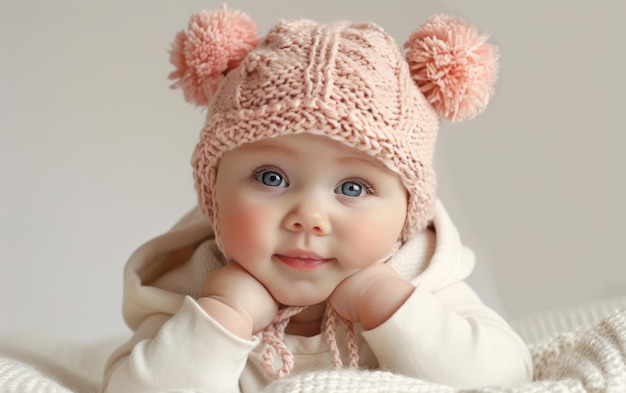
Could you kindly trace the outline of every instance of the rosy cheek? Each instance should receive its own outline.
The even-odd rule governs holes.
[[[241,263],[245,263],[242,259],[248,259],[256,255],[259,251],[267,249],[269,245],[267,237],[271,220],[271,215],[269,209],[261,205],[255,204],[238,203],[236,202],[220,208],[219,221],[221,239],[227,255]]]
[[[353,236],[354,244],[360,245],[358,253],[361,257],[362,263],[368,265],[377,261],[384,255],[380,255],[385,252],[382,250],[386,242],[381,237],[381,233],[366,227],[366,224],[355,228]]]
[[[346,234],[350,239],[349,243],[353,249],[350,253],[356,257],[353,260],[356,267],[365,267],[370,265],[385,257],[398,239],[404,222],[399,216],[397,219],[392,219],[388,216],[384,217],[378,217],[374,216],[366,217],[361,216],[351,222],[350,229]]]

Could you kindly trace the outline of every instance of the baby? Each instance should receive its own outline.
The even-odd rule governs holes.
[[[255,24],[247,15],[224,8],[214,11],[201,11],[191,18],[187,32],[179,32],[170,55],[176,69],[170,76],[189,102],[208,108],[206,121],[192,159],[199,204],[168,232],[146,243],[131,256],[125,271],[124,316],[135,335],[111,356],[106,367],[103,392],[145,392],[181,389],[209,392],[259,392],[277,378],[308,371],[347,366],[363,370],[378,369],[461,388],[524,382],[532,378],[532,365],[526,346],[501,317],[484,305],[464,280],[474,268],[474,255],[461,244],[453,223],[435,195],[433,155],[440,116],[454,122],[474,117],[486,107],[497,75],[497,51],[467,23],[449,16],[434,16],[405,42],[406,58],[391,37],[376,25],[341,23],[323,25],[307,20],[280,22],[259,41]]]

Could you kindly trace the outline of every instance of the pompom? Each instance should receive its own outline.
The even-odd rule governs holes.
[[[498,71],[498,55],[497,48],[487,43],[488,36],[479,34],[476,29],[462,20],[448,15],[438,15],[430,18],[424,25],[414,32],[404,45],[407,50],[406,57],[413,79],[430,104],[437,110],[440,115],[452,122],[473,118],[484,110],[492,95]]]
[[[257,34],[257,24],[246,15],[238,11],[229,11],[225,5],[219,10],[201,10],[191,17],[188,26],[188,32],[182,31],[178,32],[170,52],[170,61],[177,69],[169,74],[169,78],[177,81],[170,87],[183,89],[185,100],[199,106],[206,106],[227,73],[238,65],[250,50],[257,46],[259,41]]]

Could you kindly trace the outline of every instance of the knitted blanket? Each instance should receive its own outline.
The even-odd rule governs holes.
[[[265,393],[314,393],[350,392],[373,393],[537,393],[541,392],[556,393],[626,393],[626,296],[586,305],[575,309],[549,312],[522,320],[513,325],[525,339],[531,341],[530,337],[537,341],[529,345],[534,364],[535,381],[523,385],[483,387],[469,390],[461,390],[387,372],[343,369],[318,371],[296,375],[275,382],[265,389]],[[97,393],[102,370],[107,356],[120,342],[121,338],[104,341],[88,346],[78,346],[43,337],[0,340],[0,393]],[[569,330],[554,332],[565,327]]]

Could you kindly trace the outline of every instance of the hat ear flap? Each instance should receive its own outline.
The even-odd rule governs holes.
[[[228,10],[225,5],[220,10],[202,10],[191,16],[187,32],[183,31],[178,32],[170,50],[170,61],[177,69],[169,74],[169,78],[176,81],[171,87],[182,89],[187,102],[200,106],[206,106],[227,73],[239,65],[248,52],[258,45],[257,24],[248,16],[242,12]]]
[[[493,94],[498,72],[498,51],[496,47],[487,43],[488,36],[479,34],[475,28],[459,18],[447,15],[437,15],[432,17],[412,34],[403,47],[407,49],[406,59],[409,65],[412,78],[428,101],[441,116],[452,122],[473,118],[484,110]]]

